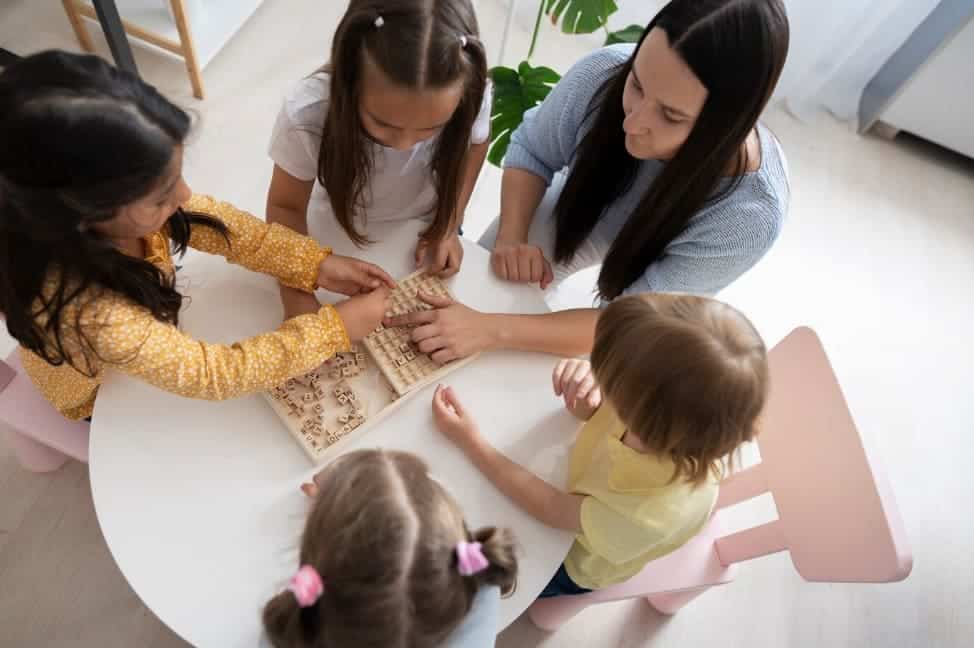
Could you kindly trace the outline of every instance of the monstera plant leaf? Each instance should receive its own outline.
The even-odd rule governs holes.
[[[602,28],[607,24],[609,16],[617,11],[618,7],[614,0],[545,0],[545,11],[556,25],[560,20],[562,32],[570,34],[591,33]]]
[[[542,102],[561,77],[558,73],[547,67],[533,67],[525,60],[519,66],[517,70],[505,67],[494,67],[489,71],[493,84],[493,101],[491,119],[491,144],[487,159],[495,166],[500,166],[509,145],[511,136],[520,124],[526,111]]]
[[[639,24],[632,24],[620,30],[608,33],[605,43],[606,46],[620,43],[637,43],[646,27]]]

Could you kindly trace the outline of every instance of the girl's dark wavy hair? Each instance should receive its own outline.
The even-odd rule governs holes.
[[[80,328],[82,303],[73,322],[64,322],[64,308],[93,289],[119,295],[148,309],[156,319],[177,324],[182,297],[174,287],[174,279],[146,260],[127,256],[89,226],[113,218],[121,207],[147,196],[161,181],[177,145],[183,143],[191,127],[190,117],[149,85],[95,57],[48,50],[13,63],[0,73],[0,309],[12,338],[53,365],[67,363],[86,375],[92,375],[92,350]],[[177,210],[165,224],[177,254],[185,252],[193,225],[211,226],[227,236],[225,225],[207,216]],[[73,325],[82,346],[80,357],[66,351],[62,330]],[[44,286],[49,280],[55,283],[53,290]]]

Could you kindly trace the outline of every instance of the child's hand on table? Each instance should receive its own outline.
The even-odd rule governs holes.
[[[329,291],[349,296],[372,291],[383,285],[393,290],[396,285],[395,281],[379,266],[357,259],[340,255],[330,254],[320,263],[317,282],[319,286]]]
[[[374,330],[383,320],[387,311],[391,308],[390,290],[383,285],[369,292],[351,297],[336,304],[335,308],[344,323],[349,339],[353,342],[360,340]]]
[[[555,367],[552,377],[554,392],[556,396],[563,396],[566,409],[581,420],[588,421],[601,404],[602,400],[601,392],[588,361],[575,358],[567,358],[560,361]]]
[[[451,387],[446,387],[438,385],[433,396],[432,407],[434,419],[440,432],[464,451],[480,439],[479,431],[477,425],[464,411]]]
[[[420,268],[426,261],[428,273],[444,278],[455,275],[459,270],[463,256],[463,247],[458,235],[454,232],[434,244],[420,237],[415,254],[416,267]]]

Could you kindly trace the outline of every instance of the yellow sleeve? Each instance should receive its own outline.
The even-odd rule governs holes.
[[[196,226],[192,228],[189,246],[204,252],[224,256],[229,261],[254,271],[272,275],[286,285],[312,293],[317,286],[318,267],[330,252],[330,248],[320,246],[312,239],[279,224],[269,224],[228,203],[217,201],[211,197],[203,195],[194,195],[183,207],[186,211],[205,214],[223,222],[228,228],[229,242],[219,231],[203,226]]]
[[[324,305],[317,314],[307,314],[285,321],[276,331],[263,334],[232,344],[211,344],[193,339],[170,324],[158,321],[149,311],[118,296],[108,295],[90,305],[81,319],[81,329],[103,366],[143,380],[161,389],[187,397],[209,400],[223,400],[256,391],[269,389],[294,376],[310,371],[335,354],[351,347],[342,321],[333,307]]]

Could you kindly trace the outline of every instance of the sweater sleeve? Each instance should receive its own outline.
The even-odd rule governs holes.
[[[568,166],[584,134],[583,127],[592,107],[593,100],[602,86],[630,56],[635,46],[626,44],[599,49],[578,61],[564,76],[540,105],[525,112],[523,121],[513,134],[504,162],[504,167],[522,169],[541,177],[550,185],[553,175]]]

